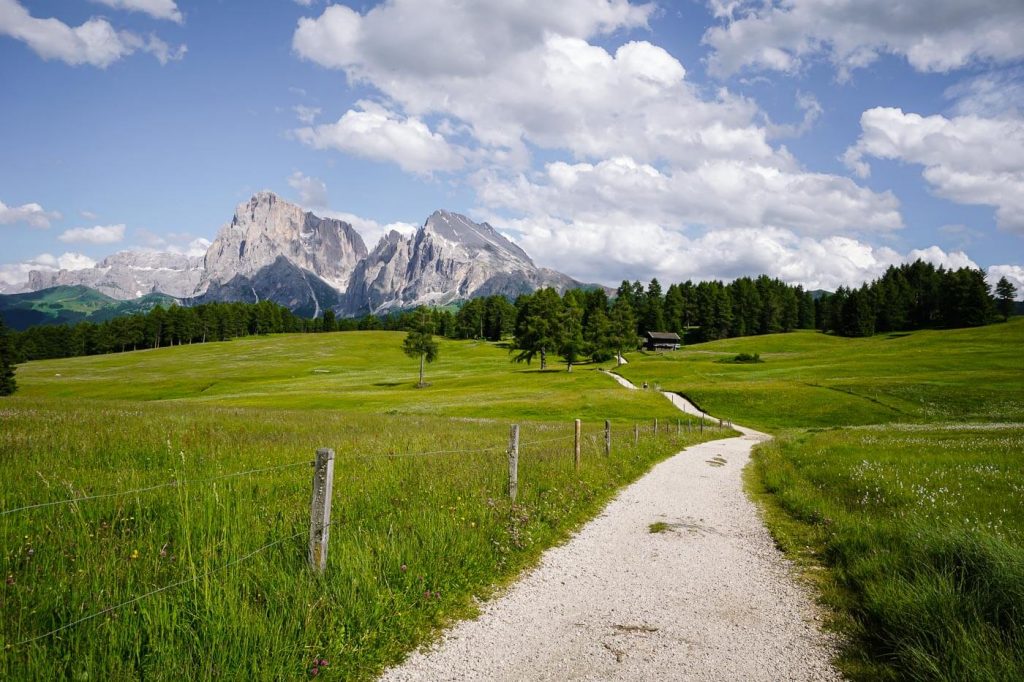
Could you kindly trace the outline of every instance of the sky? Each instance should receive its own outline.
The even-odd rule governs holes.
[[[330,4],[321,0],[0,0],[0,287],[24,282],[30,270],[87,267],[119,249],[152,249],[200,255],[240,202],[266,188],[319,214],[346,218],[361,232],[370,248],[389,228],[410,232],[438,207],[487,221],[525,248],[536,262],[587,282],[719,280],[764,273],[813,289],[855,285],[879,276],[889,265],[921,258],[948,267],[979,267],[994,281],[1004,275],[1024,294],[1024,11],[1021,0],[695,0],[632,2],[625,0],[395,0]]]

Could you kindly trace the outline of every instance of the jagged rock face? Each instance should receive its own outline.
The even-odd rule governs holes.
[[[262,300],[269,300],[287,307],[300,316],[313,318],[322,315],[325,310],[337,308],[341,305],[341,295],[329,284],[310,272],[299,267],[283,256],[279,256],[275,261],[249,276],[240,274],[236,275],[226,282],[211,282],[203,294],[194,299],[197,304],[215,301],[230,302],[238,301],[256,303]]]
[[[162,293],[177,297],[185,297],[193,295],[204,276],[203,259],[165,252],[144,252],[122,251],[106,258],[92,268],[76,270],[44,271],[30,271],[26,290],[34,291],[55,286],[86,286],[119,300],[131,300],[150,293]]]
[[[349,224],[339,220],[319,217],[279,198],[271,192],[259,192],[247,202],[238,206],[232,221],[221,230],[207,252],[205,260],[207,278],[210,283],[226,283],[238,275],[250,277],[283,257],[298,267],[313,273],[343,294],[357,265],[368,253],[361,237]]]
[[[564,275],[537,268],[525,252],[486,223],[476,223],[463,216],[445,211],[435,211],[415,234],[406,238],[396,232],[387,235],[355,270],[349,288],[344,313],[357,314],[423,305],[442,305],[480,295],[499,293],[513,296],[545,286],[554,286],[563,289],[579,284]]]

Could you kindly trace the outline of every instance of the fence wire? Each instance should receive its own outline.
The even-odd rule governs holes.
[[[308,531],[304,530],[290,536],[267,543],[243,556],[193,577],[163,586],[88,615],[54,629],[48,632],[16,643],[12,648],[18,648],[52,636],[98,617],[139,602],[154,595],[206,578],[243,562],[271,548],[306,535]],[[333,521],[320,527],[321,531],[333,525]]]

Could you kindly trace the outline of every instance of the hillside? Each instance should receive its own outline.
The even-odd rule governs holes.
[[[159,305],[168,306],[178,302],[173,297],[162,294],[149,294],[133,300],[117,300],[88,287],[79,285],[75,286],[57,286],[33,292],[5,295],[0,295],[0,314],[7,325],[16,330],[22,330],[34,325],[45,324],[72,324],[83,321],[100,322],[119,316],[148,311]]]
[[[737,422],[768,430],[828,426],[922,421],[1024,421],[1024,362],[1019,351],[1024,345],[1024,318],[1013,318],[1010,322],[969,329],[916,331],[853,339],[807,331],[732,339],[694,345],[670,354],[644,354],[620,370],[623,375],[636,383],[646,381],[685,394],[710,413],[727,415]],[[741,353],[759,353],[764,364],[745,365],[720,362]]]

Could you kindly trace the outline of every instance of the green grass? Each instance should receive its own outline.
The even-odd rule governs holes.
[[[0,677],[7,679],[299,679],[309,676],[315,660],[330,661],[318,677],[365,680],[432,636],[449,620],[474,613],[474,597],[486,597],[599,510],[617,489],[700,436],[668,429],[653,437],[649,420],[682,416],[653,392],[626,391],[591,367],[544,373],[509,362],[507,351],[490,344],[443,342],[440,361],[428,367],[429,389],[415,389],[417,363],[400,354],[401,333],[367,332],[273,337],[96,357],[30,363],[18,368],[19,394],[0,402],[1,509],[180,482],[159,489],[1,515]],[[306,567],[311,461],[316,447],[337,450],[330,551],[325,575],[315,575]],[[519,497],[513,506],[505,496],[508,426],[521,424]],[[159,588],[184,583],[48,636],[47,632]],[[583,467],[575,472],[572,461],[572,418],[583,419]],[[603,419],[612,419],[614,451],[604,457]],[[633,446],[632,426],[641,419],[645,426],[639,445]],[[283,466],[234,478],[225,474]]]
[[[648,381],[688,395],[709,412],[778,434],[775,441],[759,446],[745,479],[779,545],[800,565],[832,612],[832,624],[850,638],[839,664],[852,679],[979,680],[1024,679],[1024,381],[1024,319],[983,328],[846,339],[805,332],[703,344],[664,356],[637,356],[621,373],[635,381]],[[764,365],[732,366],[715,362],[740,352],[761,352]]]
[[[25,329],[29,326],[43,324],[74,324],[81,321],[101,322],[117,316],[147,311],[158,305],[170,305],[175,302],[175,298],[162,294],[148,294],[132,301],[119,301],[86,286],[58,286],[38,291],[18,294],[0,295],[0,312],[8,325],[15,329]]]

